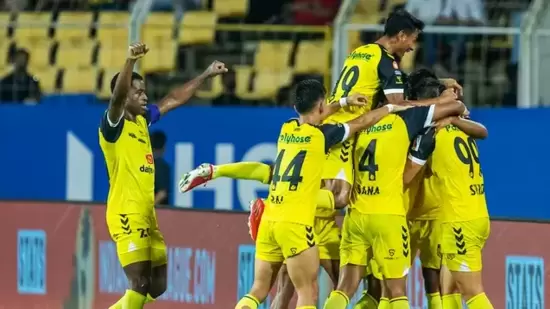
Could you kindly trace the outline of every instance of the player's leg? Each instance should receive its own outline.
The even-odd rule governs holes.
[[[256,309],[265,299],[268,295],[275,280],[284,259],[282,252],[274,237],[275,222],[263,220],[260,224],[256,241],[256,254],[255,265],[254,282],[249,292],[240,299],[235,308],[238,309]]]
[[[129,288],[121,299],[109,308],[116,309],[122,308],[135,309],[142,309],[145,303],[151,286],[151,272],[152,268],[151,255],[151,238],[149,234],[151,219],[147,216],[140,214],[108,214],[106,218],[109,231],[116,244],[118,257],[120,262],[129,282]]]
[[[419,232],[418,246],[420,252],[419,256],[421,262],[426,294],[428,302],[428,309],[441,309],[442,307],[440,284],[440,275],[441,261],[439,249],[439,237],[440,235],[438,225],[440,224],[434,220],[417,220],[411,226],[417,225]],[[414,237],[413,227],[411,227],[411,244],[412,254],[416,253],[415,252],[412,244],[415,242]]]
[[[369,248],[365,234],[366,220],[366,216],[356,211],[348,209],[344,221],[342,228],[342,237],[340,247],[340,274],[336,289],[331,293],[324,306],[327,309],[345,309],[349,303],[349,299],[354,295],[366,271],[366,267],[368,259],[367,252]]]
[[[151,233],[152,250],[151,253],[152,267],[151,286],[148,297],[147,302],[152,302],[163,294],[167,288],[167,248],[162,234],[160,231],[155,212],[153,219]]]
[[[382,294],[381,287],[381,281],[375,278],[373,274],[367,271],[368,275],[363,279],[366,283],[366,287],[361,297],[353,307],[355,309],[375,309],[379,308],[380,304],[381,292]]]
[[[462,298],[459,290],[457,285],[453,278],[452,274],[445,264],[444,259],[440,271],[440,283],[441,291],[442,307],[446,309],[462,309]]]
[[[277,287],[276,294],[271,304],[270,309],[284,309],[289,308],[289,306],[295,291],[294,286],[291,281],[289,276],[286,264],[284,264],[279,271],[277,278]]]
[[[335,220],[332,216],[331,218],[316,218],[315,220],[314,227],[318,242],[317,245],[319,250],[320,264],[326,272],[331,280],[334,289],[336,287],[339,275],[340,255],[340,230]]]
[[[390,309],[409,309],[409,303],[406,294],[406,282],[411,263],[410,250],[410,238],[407,219],[403,216],[395,215],[370,215],[371,219],[369,221],[371,228],[375,233],[373,245],[374,258],[379,265],[384,279],[383,294],[387,294],[390,304]]]
[[[220,165],[214,165],[206,163],[200,165],[193,170],[183,175],[179,183],[180,191],[182,192],[186,192],[198,186],[216,178],[225,177],[235,179],[255,180],[264,183],[268,183],[271,175],[271,166],[260,162],[239,162]]]
[[[494,308],[484,291],[482,280],[482,249],[490,232],[490,223],[488,217],[474,220],[462,222],[444,223],[442,226],[442,241],[441,248],[443,257],[448,268],[451,272],[456,283],[462,295],[470,309],[489,309]]]

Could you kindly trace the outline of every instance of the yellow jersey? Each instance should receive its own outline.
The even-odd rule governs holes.
[[[427,127],[431,125],[433,116],[434,106],[422,106],[412,108],[399,113],[388,115],[376,124],[358,134],[354,155],[356,159],[354,163],[355,178],[351,206],[364,214],[387,214],[406,215],[403,182],[403,175],[409,147],[412,140]]]
[[[409,212],[409,218],[413,220],[434,220],[439,218],[441,202],[437,177],[428,169],[422,176],[420,180],[419,188],[414,199]]]
[[[350,106],[343,108],[326,120],[327,123],[343,123],[351,120],[371,110],[371,106],[377,106],[378,103],[384,101],[384,94],[404,93],[404,73],[400,70],[397,62],[394,57],[385,50],[382,46],[373,43],[359,47],[347,56],[342,70],[330,96],[329,103],[340,99],[354,93],[359,93],[367,96],[368,102],[367,106],[361,107],[354,107]]]
[[[445,222],[454,222],[467,221],[475,219],[488,217],[488,213],[484,189],[484,179],[480,165],[478,148],[475,140],[453,125],[447,125],[436,134],[434,139],[435,147],[431,156],[431,170],[436,177],[441,199],[441,219]]]
[[[140,115],[133,121],[122,118],[116,123],[112,123],[108,118],[108,112],[105,112],[100,124],[99,133],[99,142],[105,159],[110,185],[107,203],[107,212],[124,214],[149,212],[154,210],[154,180],[155,167],[149,135],[148,125],[158,119],[159,115],[157,106],[149,110],[145,117]],[[151,112],[156,115],[155,119],[151,119]]]
[[[283,124],[279,136],[277,146],[277,157],[274,163],[268,197],[262,219],[273,221],[293,222],[311,226],[313,225],[317,204],[317,195],[321,185],[322,169],[326,154],[330,147],[341,142],[346,139],[349,133],[349,127],[344,124],[326,124],[319,126],[315,126],[308,124],[302,124],[296,119],[291,119]]]

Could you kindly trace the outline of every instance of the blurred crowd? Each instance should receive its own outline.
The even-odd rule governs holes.
[[[416,49],[411,55],[409,70],[426,66],[441,76],[456,78],[465,85],[469,104],[495,106],[516,106],[517,63],[518,41],[513,36],[505,34],[494,35],[454,33],[448,31],[444,34],[428,32],[423,34]],[[250,45],[258,46],[258,42],[284,40],[293,42],[290,52],[289,67],[295,65],[301,40],[329,40],[321,31],[310,32],[293,30],[286,33],[284,29],[275,31],[242,32],[234,31],[217,31],[214,40],[207,46],[178,46],[174,67],[168,72],[146,72],[150,96],[154,99],[162,96],[170,85],[181,83],[189,79],[214,58],[224,61],[230,66],[246,64],[252,66],[247,79],[250,88],[259,87],[255,81],[260,75],[255,67],[254,52],[250,53]],[[522,12],[529,6],[529,0],[464,0],[458,1],[424,0],[359,0],[354,15],[361,18],[354,23],[384,23],[383,13],[403,7],[430,25],[464,26],[519,27]],[[215,0],[56,0],[2,0],[0,5],[3,11],[14,13],[25,11],[122,11],[129,12],[139,24],[144,23],[151,12],[173,12],[177,25],[190,11],[216,10]],[[341,4],[341,0],[247,0],[246,13],[242,16],[219,17],[216,25],[299,25],[330,26]],[[39,102],[41,95],[41,82],[28,67],[29,59],[33,57],[32,51],[13,46],[9,50],[9,62],[13,64],[13,69],[5,73],[0,83],[0,102],[19,102],[34,103]],[[289,105],[288,95],[291,85],[304,78],[326,79],[328,75],[318,72],[303,74],[292,73],[289,82],[280,87],[276,95],[271,97],[249,98],[238,94],[239,73],[233,70],[221,80],[220,89],[215,95],[196,100],[197,104],[228,105],[240,104],[259,105]],[[379,33],[365,31],[358,33],[350,48],[374,41]],[[137,29],[130,37],[140,37]]]

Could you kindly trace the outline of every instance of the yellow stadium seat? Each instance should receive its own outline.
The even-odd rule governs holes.
[[[99,57],[98,61],[99,67],[104,68],[115,68],[119,70],[123,65],[127,57],[128,52],[128,48],[125,44],[124,46],[118,45],[114,46],[106,44],[102,44],[99,51]]]
[[[102,71],[102,77],[97,94],[98,97],[103,99],[108,98],[112,95],[110,88],[110,83],[115,74],[119,73],[119,69],[105,69],[103,70]]]
[[[55,36],[57,40],[62,42],[67,41],[76,41],[87,40],[89,36],[90,30],[93,20],[93,16],[91,12],[60,12],[56,23],[56,27]]]
[[[142,72],[147,73],[152,72],[167,71],[171,71],[175,67],[176,61],[176,54],[177,44],[174,40],[170,39],[169,40],[147,41],[152,43],[152,47],[145,57],[143,57],[139,65]]]
[[[21,39],[37,41],[40,40],[48,40],[48,33],[51,25],[52,15],[49,13],[30,13],[19,13],[16,18],[16,22],[17,26],[15,31],[15,35],[16,39]]]
[[[211,81],[210,82],[210,89],[201,89],[196,92],[197,97],[204,99],[214,99],[222,95],[224,86],[223,87],[223,82],[221,74],[209,80]]]
[[[151,13],[148,17],[142,29],[142,41],[148,43],[157,40],[172,40],[173,36],[174,24],[174,14],[170,13]],[[155,45],[151,45],[152,48],[155,48]]]
[[[41,40],[35,41],[29,38],[23,39],[16,41],[17,48],[23,48],[27,50],[30,54],[29,68],[33,69],[51,66],[50,65],[50,58],[52,47],[52,41],[43,41]]]
[[[217,17],[215,13],[207,11],[193,11],[185,13],[179,28],[179,43],[186,45],[201,44],[208,44],[213,42],[215,37],[215,28],[217,20]]]
[[[237,65],[232,68],[235,70],[235,80],[236,84],[235,91],[236,95],[241,98],[250,92],[249,88],[253,70],[252,67],[248,66],[241,65]]]
[[[77,69],[68,69],[64,70],[63,77],[63,83],[62,87],[63,92],[68,93],[95,93],[97,86],[97,69],[93,68],[81,68]]]
[[[330,45],[325,41],[303,41],[298,44],[295,62],[295,73],[300,74],[324,74],[330,70]]]
[[[2,13],[4,12],[0,13],[0,40],[3,40],[8,37],[8,27],[11,21],[11,14],[9,13]]]
[[[236,78],[236,95],[242,99],[253,100],[274,100],[282,87],[289,86],[292,81],[292,70],[288,69],[275,71],[269,70],[263,70],[254,71],[251,67],[245,66],[235,66]],[[252,77],[254,78],[252,82],[253,86],[251,92],[249,89],[250,81]]]
[[[288,41],[260,41],[256,50],[255,56],[254,65],[258,68],[269,70],[276,70],[285,69],[289,67],[289,60],[292,49],[293,43]]]
[[[57,91],[56,83],[59,71],[56,67],[43,67],[42,68],[38,68],[31,70],[31,73],[38,79],[42,93],[53,93]]]
[[[122,47],[127,48],[128,44],[128,35],[129,15],[128,13],[112,12],[102,12],[99,16],[97,22],[97,32],[96,36],[98,41],[100,41],[101,45],[118,46]]]
[[[245,17],[248,12],[248,0],[214,0],[213,11],[220,17]]]
[[[55,62],[57,66],[65,69],[82,68],[90,67],[92,64],[92,59],[95,47],[95,42],[91,41],[68,41],[64,42],[60,42],[57,49],[56,62]]]

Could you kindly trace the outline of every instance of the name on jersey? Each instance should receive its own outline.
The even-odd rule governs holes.
[[[285,134],[280,135],[279,141],[280,143],[295,144],[303,144],[310,143],[311,141],[311,136],[297,136],[293,134],[289,134],[285,133]]]
[[[356,193],[360,195],[366,195],[371,196],[378,195],[380,194],[380,190],[378,186],[372,186],[356,185]]]
[[[357,52],[356,53],[355,51],[350,54],[349,54],[347,58],[351,60],[360,60],[369,61],[373,56],[372,54]]]
[[[461,130],[457,127],[451,124],[445,126],[445,131],[448,132],[459,131]]]
[[[392,124],[384,124],[380,125],[375,125],[370,127],[365,130],[367,134],[375,133],[379,133],[388,131],[392,130]]]

